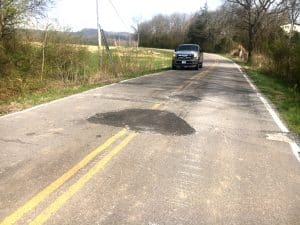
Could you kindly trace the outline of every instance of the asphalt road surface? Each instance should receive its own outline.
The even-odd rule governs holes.
[[[247,80],[241,71],[230,61],[215,55],[205,54],[204,68],[198,71],[190,70],[168,71],[150,75],[82,93],[17,113],[0,118],[0,218],[1,224],[42,224],[161,225],[239,224],[243,225],[264,224],[276,225],[289,224],[300,224],[300,164],[298,160],[297,146],[292,140],[291,135],[264,99]]]

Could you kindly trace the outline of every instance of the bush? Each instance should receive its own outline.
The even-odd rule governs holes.
[[[295,34],[291,41],[286,34],[281,34],[269,41],[268,51],[268,55],[272,63],[271,68],[271,72],[275,74],[286,81],[293,82],[296,86],[300,86],[300,42],[299,35]]]
[[[0,46],[0,78],[3,78],[7,76],[11,73],[11,68],[12,66],[8,56],[3,46],[1,44]]]
[[[300,43],[299,32],[296,38],[295,36],[294,42],[295,42],[292,52],[292,56],[291,72],[293,80],[295,80],[296,81],[298,86],[298,90],[300,90],[299,88],[300,86]]]
[[[62,42],[50,42],[45,49],[45,75],[49,78],[60,79],[65,82],[76,82],[81,80],[85,78],[87,67],[91,57],[91,53],[85,48],[72,45],[65,44]]]
[[[53,82],[69,83],[73,84],[85,82],[89,75],[96,73],[97,69],[97,64],[93,59],[94,53],[89,52],[87,48],[79,45],[71,44],[68,36],[63,33],[49,32],[48,35],[48,39],[45,46],[41,43],[31,42],[31,39],[26,39],[26,35],[15,35],[10,41],[5,43],[5,47],[0,44],[0,102],[5,102],[18,96],[28,93],[39,92],[49,88]],[[44,55],[44,65],[42,70],[43,59]]]

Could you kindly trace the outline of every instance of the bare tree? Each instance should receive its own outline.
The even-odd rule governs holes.
[[[50,4],[53,4],[53,0],[0,0],[0,42],[8,35],[12,34],[17,26],[24,23],[28,22],[30,19],[34,18],[43,17],[47,8]]]
[[[141,46],[147,47],[170,48],[175,48],[179,44],[183,42],[186,36],[189,21],[189,17],[184,14],[173,14],[169,16],[160,15],[154,16],[151,20],[140,23],[139,28],[140,38],[140,42]]]
[[[258,35],[262,32],[264,28],[263,23],[265,19],[271,14],[278,13],[284,1],[284,0],[279,1],[277,0],[227,0],[230,4],[231,2],[235,12],[238,16],[240,20],[239,27],[243,30],[247,32],[247,41],[248,59],[248,63],[252,58],[252,53],[255,47],[256,42]]]
[[[137,49],[139,48],[140,38],[140,33],[139,28],[142,18],[141,16],[137,16],[139,17],[135,17],[132,19],[135,25],[131,26],[135,33],[137,42],[136,45]]]
[[[294,30],[294,26],[297,25],[299,25],[299,21],[298,21],[300,14],[300,0],[286,0],[285,3],[285,5],[289,21],[291,26],[290,27],[290,38],[292,35]]]

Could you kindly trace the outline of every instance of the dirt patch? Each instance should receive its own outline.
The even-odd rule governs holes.
[[[127,109],[122,111],[97,114],[87,119],[90,123],[103,124],[118,127],[128,127],[132,130],[140,132],[141,131],[145,131],[159,133],[165,135],[178,135],[176,136],[189,135],[195,133],[195,130],[184,120],[173,113],[165,111],[145,109]]]

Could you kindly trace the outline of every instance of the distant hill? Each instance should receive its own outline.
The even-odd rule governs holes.
[[[130,41],[133,37],[133,34],[128,32],[115,32],[105,31],[106,38],[107,38],[109,42],[126,42]],[[74,35],[81,38],[86,42],[92,44],[97,44],[97,29],[91,29],[87,28],[80,31],[72,33]]]
[[[69,37],[71,42],[76,42],[80,41],[84,44],[97,45],[98,40],[97,37],[97,29],[91,29],[87,28],[77,32],[69,32],[53,31],[49,31],[61,35],[65,35]],[[110,45],[127,45],[130,41],[134,39],[134,34],[127,32],[110,32],[104,31],[105,35]],[[40,30],[30,29],[23,30],[25,29],[21,29],[18,31],[23,32],[25,32],[30,35],[33,39],[35,41],[42,41],[43,37],[44,31]]]

